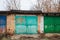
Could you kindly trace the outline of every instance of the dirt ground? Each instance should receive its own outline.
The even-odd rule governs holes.
[[[1,40],[60,40],[59,38],[23,38],[25,37],[17,39],[12,39],[3,37]]]
[[[19,36],[15,35],[11,37],[11,36],[6,37],[4,36],[1,37],[0,35],[0,40],[60,40],[60,36],[56,35],[48,37],[43,35],[44,36],[39,35],[41,36],[37,35],[39,36],[35,35],[23,35],[25,36],[17,35]]]

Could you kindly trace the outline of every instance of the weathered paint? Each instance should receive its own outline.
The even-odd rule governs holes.
[[[4,33],[5,32],[6,24],[6,17],[7,16],[3,15],[4,16],[0,15],[0,33]]]
[[[44,19],[44,32],[47,33],[60,33],[60,16],[45,16]]]
[[[18,34],[36,34],[38,31],[37,27],[38,29],[38,25],[37,24],[39,23],[37,22],[38,20],[37,16],[29,15],[31,16],[28,15],[27,17],[26,15],[22,16],[16,15],[15,18],[15,33]],[[21,19],[23,19],[22,23],[21,20]],[[17,21],[17,19],[18,19],[18,20]],[[17,24],[17,22],[18,22],[18,23]]]
[[[40,33],[44,33],[44,16],[40,16]]]

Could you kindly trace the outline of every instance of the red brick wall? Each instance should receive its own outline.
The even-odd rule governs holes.
[[[14,33],[15,25],[14,21],[15,23],[14,19],[14,15],[12,14],[10,15],[8,15],[7,18],[7,33],[13,34]]]

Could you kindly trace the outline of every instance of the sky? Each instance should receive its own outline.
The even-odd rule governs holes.
[[[21,0],[20,5],[21,3],[21,10],[30,10],[35,4],[36,6],[37,0],[24,0],[26,1],[22,0]]]
[[[6,0],[0,0],[0,11],[5,11],[8,10],[6,11],[10,10],[8,8],[8,4]]]
[[[37,4],[37,0],[15,0],[15,4],[16,2],[16,7],[15,5],[13,1],[14,1],[14,0],[0,0],[0,11],[8,11],[12,9],[15,10],[32,10],[33,7]],[[51,3],[51,4],[55,3],[54,4],[58,4],[59,0],[52,0]],[[41,2],[40,1],[41,5],[42,5],[42,1],[46,1],[44,0],[40,0]],[[55,5],[51,6],[53,7]],[[42,7],[42,6],[41,6],[41,7]]]
[[[17,10],[21,9],[22,10],[30,10],[33,6],[34,5],[36,4],[37,0],[16,0],[15,3],[16,3],[16,7],[19,8]],[[5,1],[7,0],[0,0],[0,12],[1,10],[5,11],[9,10],[9,6],[13,6],[15,5],[12,5],[10,0]],[[13,9],[17,9],[14,7],[13,7]],[[13,2],[12,1],[12,3],[13,3]],[[10,8],[11,8],[12,7],[10,7]]]

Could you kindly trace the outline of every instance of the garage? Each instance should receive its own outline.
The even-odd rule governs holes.
[[[38,17],[35,15],[16,15],[15,18],[15,34],[37,34],[38,32]]]
[[[60,33],[60,16],[44,16],[44,33]]]
[[[5,32],[6,24],[6,16],[4,15],[0,15],[0,33],[4,33]]]

